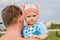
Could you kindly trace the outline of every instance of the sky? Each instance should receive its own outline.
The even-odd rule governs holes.
[[[10,0],[12,1],[8,0],[0,0],[0,19],[1,17],[1,12],[4,7],[8,5],[12,5],[10,4],[14,5],[12,4],[20,6],[23,4],[37,4],[35,3],[39,4],[39,8],[40,12],[39,20],[43,22],[54,21],[60,22],[60,0]]]
[[[20,6],[23,4],[35,4],[35,3],[39,4],[40,15],[39,19],[41,20],[39,21],[48,21],[53,20],[51,21],[56,21],[60,22],[60,0],[10,0],[12,1],[8,0],[0,0],[0,15],[1,13],[1,11],[5,6],[13,4]],[[1,15],[0,16],[1,19]]]

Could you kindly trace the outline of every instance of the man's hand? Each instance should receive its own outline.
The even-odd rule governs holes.
[[[39,38],[33,37],[30,39],[35,40],[41,40]]]
[[[40,39],[33,37],[29,38],[26,38],[26,40],[40,40]]]
[[[36,35],[33,35],[32,38],[36,38],[40,39],[40,37]]]

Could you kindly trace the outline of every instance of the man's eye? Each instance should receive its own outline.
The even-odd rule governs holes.
[[[29,17],[31,16],[26,16]]]
[[[36,15],[33,15],[33,17],[36,17]]]

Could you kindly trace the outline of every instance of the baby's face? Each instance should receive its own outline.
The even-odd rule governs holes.
[[[38,19],[38,14],[34,12],[29,12],[29,14],[28,12],[26,16],[25,14],[25,20],[27,23],[32,25],[36,23]]]

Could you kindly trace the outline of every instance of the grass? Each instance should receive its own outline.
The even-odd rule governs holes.
[[[49,32],[49,34],[47,40],[60,40],[60,36],[59,38],[56,34],[56,32]],[[60,35],[60,31],[58,34]]]

